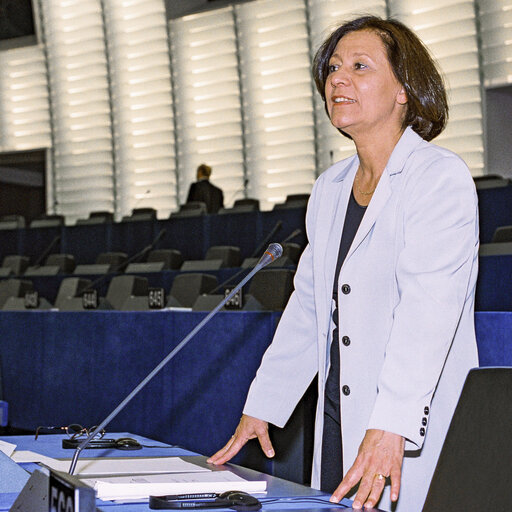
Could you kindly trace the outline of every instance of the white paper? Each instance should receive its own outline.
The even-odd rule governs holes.
[[[150,458],[136,457],[131,458],[107,458],[79,459],[75,471],[75,475],[80,476],[103,475],[144,474],[167,473],[210,472],[212,471],[209,469],[183,460],[179,457],[154,457]],[[51,464],[46,464],[53,469],[68,472],[71,461],[54,460]]]
[[[15,444],[10,443],[0,440],[0,451],[4,453],[9,457],[11,457],[12,453],[14,452],[16,448]]]
[[[253,493],[266,491],[267,481],[248,481],[228,471],[210,471],[206,473],[181,473],[150,475],[140,475],[109,477],[103,477],[96,479],[81,479],[87,484],[95,488],[97,492],[97,497],[104,500],[141,499],[148,499],[150,495],[161,495],[191,493],[219,493],[231,490],[238,490]]]
[[[39,462],[43,463],[48,466],[52,465],[60,462],[57,460],[43,455],[32,451],[16,450],[11,456],[12,460],[18,463]],[[69,468],[70,462],[68,462],[68,470]]]

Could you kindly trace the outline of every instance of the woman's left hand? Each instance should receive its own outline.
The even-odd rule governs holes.
[[[387,476],[391,481],[391,500],[396,501],[399,495],[402,463],[404,454],[405,439],[401,436],[387,431],[373,429],[368,429],[359,448],[358,455],[354,463],[330,499],[331,502],[339,502],[353,487],[359,483],[359,487],[352,506],[355,509],[360,509],[364,506],[372,509],[377,503],[385,486]]]

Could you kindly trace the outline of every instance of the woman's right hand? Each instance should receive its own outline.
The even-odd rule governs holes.
[[[243,414],[234,434],[230,439],[225,446],[206,461],[216,465],[221,465],[228,461],[239,452],[242,447],[251,439],[258,438],[262,449],[266,456],[272,458],[275,454],[268,432],[268,422]]]

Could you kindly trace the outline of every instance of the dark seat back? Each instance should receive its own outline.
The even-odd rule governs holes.
[[[117,310],[121,310],[124,302],[131,296],[147,296],[149,291],[148,280],[145,278],[139,276],[129,275],[123,275],[121,276],[117,276],[112,279],[109,285],[105,299],[106,299],[107,303]]]
[[[175,277],[170,292],[170,301],[169,305],[172,305],[172,298],[176,299],[179,304],[184,307],[192,307],[199,295],[207,293],[214,289],[217,285],[217,279],[214,275],[199,273],[184,273]]]
[[[444,442],[422,512],[437,512],[444,510],[452,512],[487,511],[505,512],[511,509],[512,490],[509,466],[512,456],[512,367],[474,369],[469,372]]]
[[[275,270],[263,270],[259,272],[254,276],[249,285],[248,294],[256,299],[262,306],[266,310],[283,311],[293,290],[293,283],[294,271],[287,269],[277,269]]]
[[[241,252],[239,247],[231,246],[211,246],[208,250],[205,256],[205,260],[222,260],[222,267],[239,267],[241,264]]]

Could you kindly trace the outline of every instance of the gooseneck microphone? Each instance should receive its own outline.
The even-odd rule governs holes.
[[[281,256],[283,251],[282,246],[277,243],[271,243],[266,250],[254,268],[197,326],[167,355],[132,391],[86,438],[76,449],[72,459],[69,471],[70,476],[74,474],[79,456],[81,452],[101,430],[105,428],[124,408],[152,379],[166,364],[174,358],[197,333],[203,326],[207,324],[210,320],[253,276],[255,274],[264,267]]]

